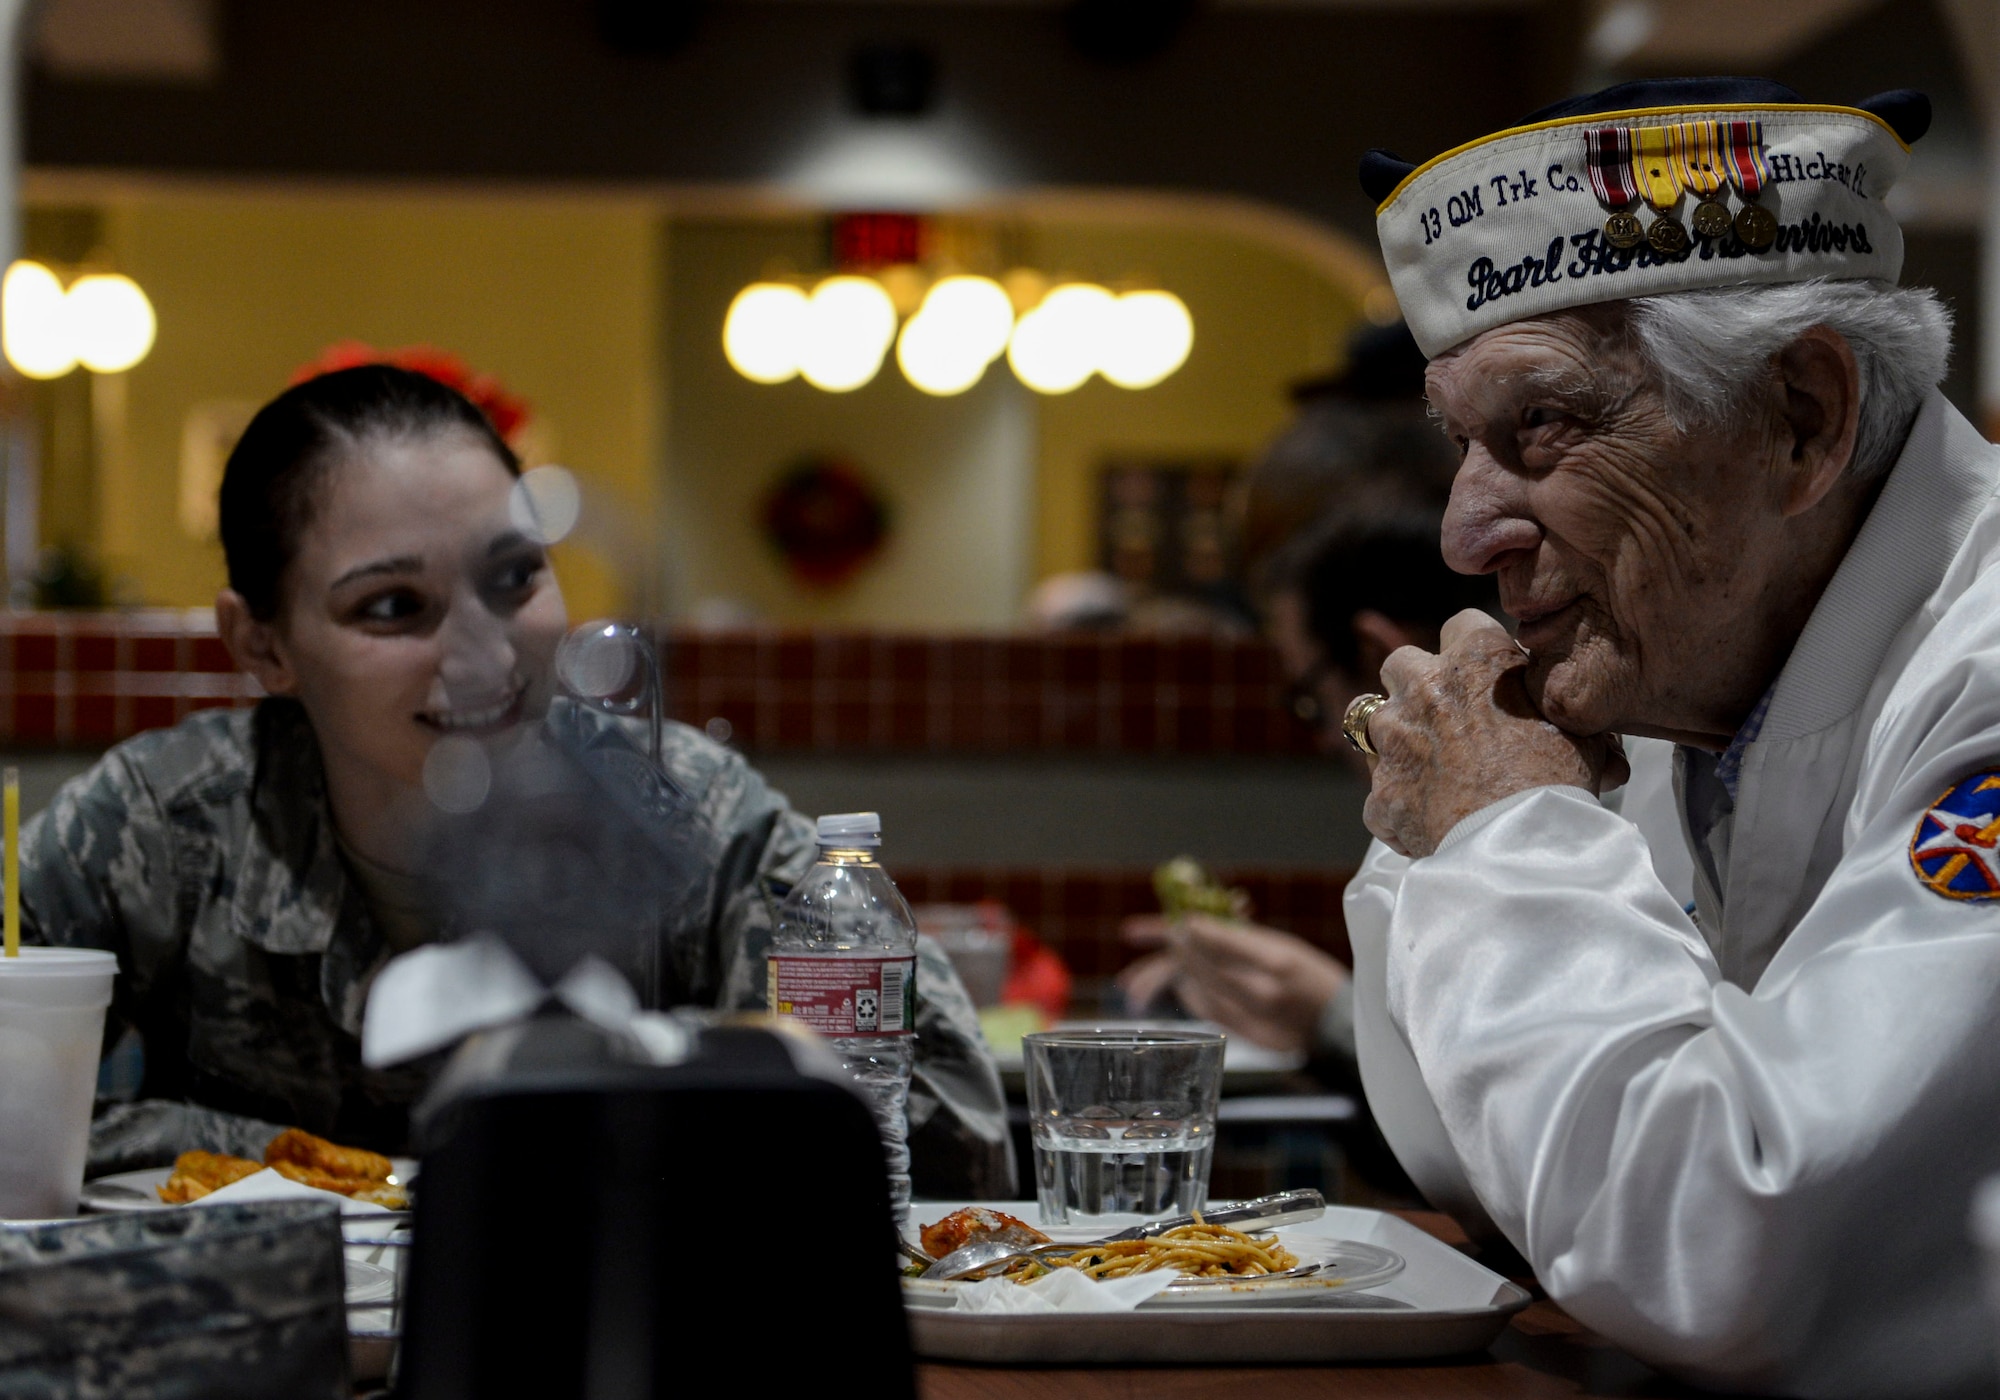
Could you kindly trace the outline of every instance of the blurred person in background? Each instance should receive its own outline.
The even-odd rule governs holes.
[[[1340,512],[1300,543],[1266,598],[1269,629],[1290,682],[1294,713],[1312,725],[1319,746],[1343,762],[1359,764],[1340,735],[1339,722],[1349,699],[1376,686],[1383,661],[1401,646],[1435,646],[1444,620],[1468,607],[1490,607],[1495,599],[1487,581],[1453,573],[1437,547],[1443,507],[1435,505],[1359,515]],[[1183,1009],[1270,1049],[1307,1055],[1325,1080],[1349,1088],[1357,1082],[1349,969],[1328,953],[1289,932],[1208,915],[1134,917],[1123,926],[1127,942],[1152,951],[1119,975],[1129,1005],[1142,1010],[1170,992]]]
[[[1245,583],[1253,600],[1263,609],[1287,559],[1335,510],[1445,504],[1457,459],[1430,422],[1423,398],[1424,359],[1406,327],[1399,321],[1389,326],[1366,325],[1349,338],[1347,365],[1337,373],[1301,382],[1293,387],[1294,416],[1251,466],[1238,499],[1236,528]]]
[[[135,1028],[145,1052],[140,1100],[100,1113],[92,1138],[91,1174],[162,1163],[191,1148],[255,1158],[285,1125],[387,1153],[407,1150],[408,1110],[428,1084],[428,1064],[372,1069],[360,1057],[363,1009],[373,978],[395,955],[447,935],[419,856],[437,812],[426,796],[427,763],[442,740],[473,741],[496,756],[541,743],[572,754],[629,744],[616,719],[557,694],[552,663],[568,619],[545,549],[512,520],[518,460],[476,405],[427,375],[377,363],[320,375],[291,388],[260,410],[231,454],[221,489],[220,524],[230,583],[217,600],[217,626],[239,665],[268,693],[253,709],[208,710],[116,746],[24,828],[21,845],[22,916],[30,939],[113,950],[120,962],[111,1024]],[[664,1005],[756,1008],[778,902],[815,859],[815,829],[735,753],[682,724],[668,724],[656,773],[690,898],[673,908],[641,910]],[[941,949],[920,943],[916,1063],[908,1110],[914,1181],[919,1193],[1008,1197],[1015,1183],[999,1079],[965,990]]]
[[[1245,568],[1269,638],[1280,655],[1292,712],[1311,729],[1318,745],[1365,776],[1365,767],[1340,736],[1339,720],[1352,696],[1374,688],[1386,657],[1403,645],[1434,645],[1444,620],[1467,607],[1490,607],[1497,601],[1489,581],[1454,574],[1444,563],[1438,542],[1457,456],[1428,420],[1422,396],[1424,359],[1401,323],[1365,329],[1353,338],[1345,371],[1294,390],[1299,412],[1248,473],[1240,510]],[[1181,1008],[1270,1049],[1307,1054],[1322,1077],[1343,1088],[1356,1085],[1349,971],[1338,960],[1293,933],[1196,913],[1173,919],[1142,915],[1123,926],[1128,942],[1150,951],[1118,979],[1130,1007],[1141,1011],[1171,995]]]

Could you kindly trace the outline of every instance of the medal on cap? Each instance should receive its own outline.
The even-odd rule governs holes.
[[[1691,245],[1687,230],[1671,215],[1682,193],[1674,170],[1679,148],[1679,128],[1674,126],[1634,127],[1631,132],[1634,151],[1632,167],[1641,195],[1657,214],[1646,230],[1646,242],[1658,253],[1669,257],[1683,252]]]
[[[1731,232],[1733,222],[1726,206],[1717,199],[1727,183],[1721,152],[1720,123],[1714,120],[1700,120],[1679,124],[1676,130],[1677,139],[1670,147],[1674,172],[1681,186],[1698,201],[1691,220],[1694,233],[1701,238],[1713,240]]]
[[[1604,226],[1604,237],[1612,247],[1623,250],[1635,247],[1644,239],[1644,229],[1629,207],[1638,201],[1639,193],[1632,176],[1632,146],[1630,129],[1609,127],[1586,130],[1586,166],[1589,182],[1598,199],[1611,212]]]
[[[1735,233],[1742,244],[1753,253],[1766,251],[1775,243],[1778,227],[1776,216],[1756,202],[1769,179],[1761,136],[1761,121],[1749,120],[1723,123],[1727,149],[1725,169],[1745,203],[1734,218]]]

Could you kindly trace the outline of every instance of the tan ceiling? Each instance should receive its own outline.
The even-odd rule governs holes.
[[[1591,45],[1600,59],[1651,69],[1767,64],[1784,58],[1827,31],[1879,4],[1882,0],[1595,0]]]

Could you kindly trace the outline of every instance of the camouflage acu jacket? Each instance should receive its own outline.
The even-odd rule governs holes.
[[[209,711],[121,744],[61,793],[22,833],[23,923],[31,940],[111,949],[120,963],[112,1015],[142,1036],[146,1062],[140,1103],[101,1116],[93,1141],[93,1172],[163,1161],[192,1146],[258,1155],[277,1123],[393,1153],[405,1144],[408,1108],[425,1086],[422,1069],[369,1070],[359,1062],[359,1035],[368,984],[390,954],[338,849],[324,792],[319,750],[304,711],[291,700],[266,699],[253,710]],[[660,936],[664,1003],[730,1008],[758,1006],[777,903],[814,858],[814,828],[736,754],[684,725],[668,726],[661,763],[706,885]],[[916,1065],[909,1109],[915,1190],[922,1194],[1005,1198],[1015,1185],[1001,1087],[967,994],[941,949],[927,939],[920,944]],[[607,729],[618,722],[560,701],[547,720],[552,730]]]

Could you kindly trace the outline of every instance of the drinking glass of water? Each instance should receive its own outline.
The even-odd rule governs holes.
[[[1221,1033],[1164,1029],[1105,1029],[1030,1033],[1023,1042],[1039,1204],[1045,1224],[1095,1223],[1110,1216],[1160,1216],[1187,1212],[1204,1206],[1211,1167],[1225,1038]]]

